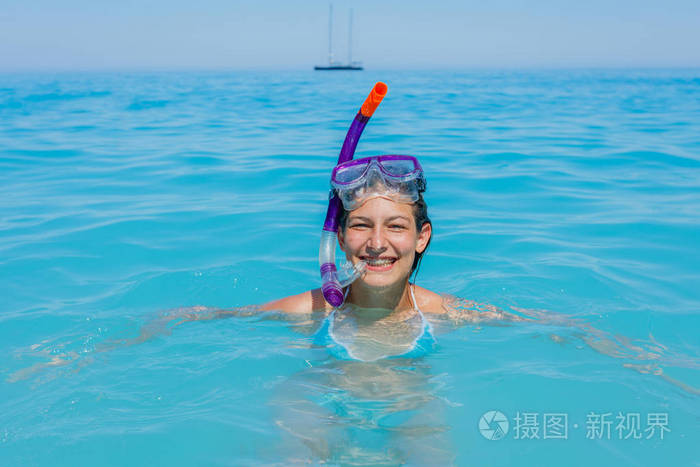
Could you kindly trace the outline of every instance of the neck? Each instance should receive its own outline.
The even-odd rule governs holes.
[[[352,284],[346,301],[360,308],[379,308],[393,311],[397,311],[408,308],[413,308],[410,296],[409,285],[408,279],[389,286],[380,288],[367,286],[361,279]]]

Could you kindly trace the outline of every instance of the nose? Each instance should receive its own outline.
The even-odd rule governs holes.
[[[368,245],[366,249],[368,256],[377,257],[387,250],[386,246],[381,248],[376,249],[371,247]]]
[[[386,239],[385,239],[381,228],[378,226],[372,230],[372,233],[367,242],[366,247],[367,254],[370,256],[378,256],[387,250]]]

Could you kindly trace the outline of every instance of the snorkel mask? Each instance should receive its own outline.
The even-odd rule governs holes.
[[[338,218],[341,209],[354,210],[372,197],[385,197],[402,203],[412,203],[418,200],[421,192],[425,190],[425,181],[422,169],[417,160],[411,156],[395,155],[376,156],[352,160],[360,136],[370,118],[388,91],[385,83],[377,82],[354,119],[348,131],[338,159],[338,163],[331,176],[331,191],[327,213],[322,232],[319,253],[320,270],[323,282],[322,290],[325,300],[334,307],[341,306],[344,300],[343,288],[364,274],[367,264],[362,260],[354,265],[346,262],[338,272],[335,262],[335,249],[337,240]]]
[[[410,204],[418,200],[421,192],[425,191],[425,180],[421,166],[415,157],[402,155],[382,155],[353,160],[340,164],[334,168],[331,178],[331,184],[346,210],[350,211],[356,209],[369,199],[376,197],[383,197],[391,199],[397,202]]]

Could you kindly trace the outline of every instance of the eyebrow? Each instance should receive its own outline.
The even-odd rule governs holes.
[[[393,216],[386,219],[385,218],[385,222],[390,222],[399,219],[405,220],[410,222],[409,218],[405,216],[397,215],[398,216]],[[349,220],[353,221],[357,221],[372,222],[372,219],[362,216],[354,216],[349,219]]]

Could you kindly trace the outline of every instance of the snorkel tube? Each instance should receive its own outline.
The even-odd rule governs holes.
[[[336,193],[332,191],[324,224],[322,231],[319,252],[319,258],[320,270],[323,283],[322,292],[325,299],[331,306],[338,307],[344,302],[343,288],[358,278],[365,272],[366,264],[363,260],[354,265],[347,263],[341,269],[341,277],[339,277],[335,262],[335,251],[337,239],[338,221],[338,216],[342,207],[341,202]],[[386,84],[378,81],[373,88],[355,117],[347,133],[338,158],[338,164],[352,160],[359,139],[367,123],[386,94],[388,89]]]

